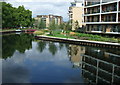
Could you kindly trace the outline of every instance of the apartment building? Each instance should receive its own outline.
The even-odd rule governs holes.
[[[44,21],[45,25],[46,23],[46,27],[49,27],[50,23],[54,21],[56,22],[54,23],[60,25],[63,21],[61,20],[63,20],[62,16],[52,15],[36,15],[38,16],[34,18],[36,23],[40,22],[41,20]]]
[[[120,0],[84,0],[84,18],[86,25],[86,32],[95,33],[93,32],[98,33],[102,33],[115,34],[119,34],[120,32]]]
[[[73,2],[71,2],[71,6],[69,8],[69,20],[71,21],[72,29],[73,30],[75,30],[80,27],[80,29],[83,25],[84,19],[84,15],[83,17],[84,12],[83,1],[81,0],[76,0]]]

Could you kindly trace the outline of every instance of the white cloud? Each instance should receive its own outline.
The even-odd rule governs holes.
[[[74,0],[5,0],[5,1],[18,2],[69,2]]]
[[[43,15],[47,14],[45,15],[52,14],[63,16],[64,21],[67,21],[68,20],[68,16],[67,12],[68,14],[68,9],[70,5],[70,1],[71,2],[75,0],[8,0],[6,1],[10,3],[14,6],[17,7],[21,5],[24,5],[26,9],[30,9],[33,13],[33,17],[35,17],[37,15],[45,14]]]

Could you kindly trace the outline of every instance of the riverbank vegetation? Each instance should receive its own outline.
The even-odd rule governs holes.
[[[60,30],[62,31],[57,31],[57,30],[52,32],[52,33],[51,35],[50,30],[46,31],[44,30],[40,30],[33,33],[36,35],[43,35],[53,37],[66,38],[74,39],[87,40],[98,41],[109,42],[116,43],[120,43],[120,39],[119,38],[115,38],[113,37],[114,38],[104,37],[99,35],[95,35],[82,33],[75,32],[69,31],[64,31]]]

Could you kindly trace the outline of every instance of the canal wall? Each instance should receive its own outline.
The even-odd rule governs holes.
[[[24,30],[20,31],[14,31],[16,30],[12,31],[14,30],[10,31],[0,31],[0,34],[4,34],[11,33],[22,32],[26,32]]]
[[[17,31],[13,30],[11,31],[0,31],[0,34],[4,34],[11,33],[24,32],[35,32],[33,31],[29,31],[25,30]]]
[[[45,40],[49,41],[60,42],[73,44],[82,45],[88,46],[101,47],[111,48],[120,49],[120,43],[115,43],[105,42],[97,41],[83,40],[74,39],[64,38],[58,38],[54,37],[44,36],[40,35],[42,36],[35,36],[36,39]]]

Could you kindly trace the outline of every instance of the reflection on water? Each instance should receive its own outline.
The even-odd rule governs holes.
[[[120,83],[120,51],[114,49],[108,50],[110,49],[106,49],[94,48],[86,47],[85,55],[83,56],[82,65],[82,73],[85,79],[86,78],[88,80],[90,81],[88,82],[95,83]]]
[[[73,44],[58,43],[45,41],[39,40],[35,40],[31,34],[27,34],[21,33],[23,34],[17,34],[5,35],[4,34],[2,43],[3,45],[3,54],[2,59],[3,69],[3,82],[6,83],[89,83],[93,84],[100,83],[120,83],[120,51],[114,49],[96,48],[85,46],[71,45]]]

